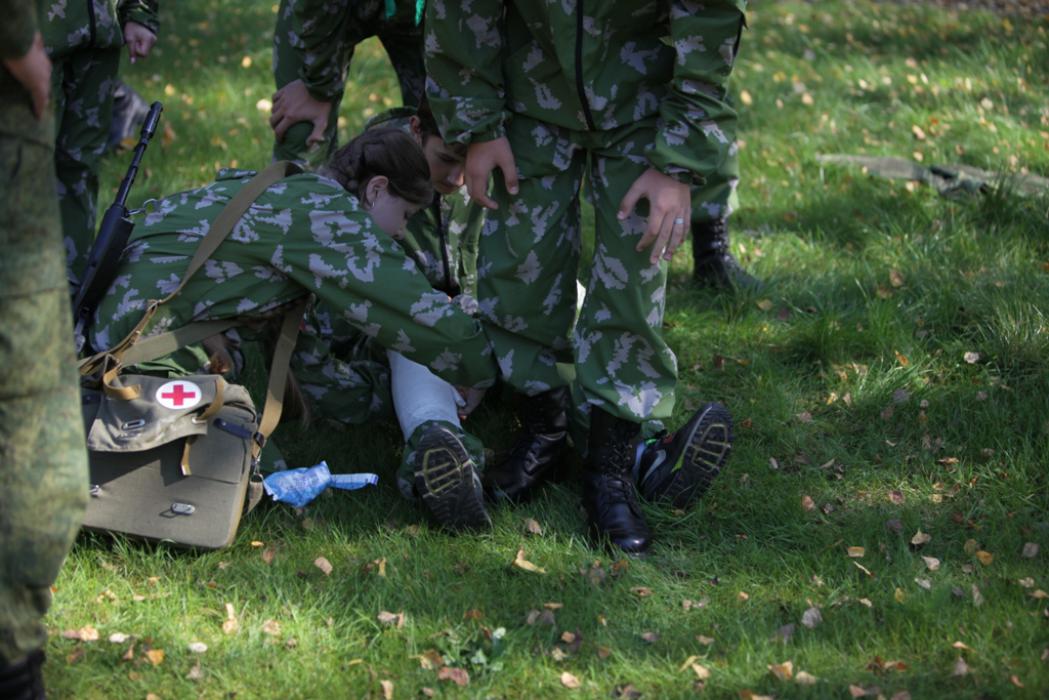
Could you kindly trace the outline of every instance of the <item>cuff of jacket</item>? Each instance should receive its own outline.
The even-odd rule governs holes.
[[[123,15],[121,21],[121,27],[128,22],[134,22],[143,26],[150,30],[154,35],[158,35],[159,25],[159,19],[155,13],[141,8],[136,8],[126,11]]]

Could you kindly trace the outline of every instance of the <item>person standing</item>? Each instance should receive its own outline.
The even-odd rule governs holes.
[[[0,59],[0,250],[4,250],[0,265],[0,697],[15,699],[44,698],[41,670],[47,633],[41,619],[50,605],[51,588],[80,525],[87,499],[87,466],[71,327],[71,316],[54,182],[54,125],[49,103],[51,66],[38,28],[37,6],[17,0],[0,0]]]
[[[53,63],[52,84],[57,126],[55,162],[62,226],[69,279],[73,285],[79,284],[95,234],[101,160],[106,151],[113,109],[113,93],[118,81],[121,47],[126,44],[132,63],[148,56],[155,42],[158,25],[157,0],[66,0],[59,11],[53,8],[48,9],[41,29],[47,51]]]
[[[337,148],[337,120],[349,65],[358,44],[375,35],[381,41],[397,74],[404,106],[418,106],[423,91],[424,69],[422,52],[421,1],[369,0],[281,0],[274,35],[273,70],[276,86],[270,123],[275,135],[273,160],[323,163]]]
[[[563,451],[569,380],[558,369],[558,363],[574,352],[576,378],[589,408],[588,456],[583,473],[583,497],[592,530],[629,554],[646,551],[652,536],[638,506],[632,471],[641,424],[670,418],[674,403],[677,363],[662,334],[667,261],[683,240],[692,219],[691,195],[727,161],[731,141],[723,127],[736,119],[724,96],[744,18],[745,0],[697,3],[681,0],[626,6],[621,3],[543,2],[536,0],[476,0],[472,3],[434,2],[427,5],[426,38],[427,95],[445,140],[467,143],[466,181],[471,198],[489,208],[479,253],[479,304],[504,379],[548,419],[528,422],[506,470],[536,475]],[[706,406],[690,420],[683,460],[659,462],[672,478],[650,477],[651,484],[696,479],[695,471],[721,468],[731,443],[730,417],[722,405]],[[590,285],[572,337],[581,233],[579,197],[585,180],[595,213],[595,250]],[[495,168],[501,171],[488,195],[489,180]]]

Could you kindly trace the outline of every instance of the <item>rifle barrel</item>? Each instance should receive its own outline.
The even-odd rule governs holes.
[[[131,164],[119,188],[114,202],[126,208],[126,201],[137,174],[138,168],[149,141],[156,132],[162,110],[161,102],[153,102],[140,132],[140,139],[134,150]]]

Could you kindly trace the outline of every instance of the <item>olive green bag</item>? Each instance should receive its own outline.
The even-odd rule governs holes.
[[[174,331],[140,338],[159,307],[175,296],[211,255],[254,200],[280,178],[298,171],[296,166],[279,161],[257,175],[226,205],[197,249],[178,288],[164,299],[150,301],[142,319],[125,339],[112,348],[81,361],[83,417],[90,463],[90,498],[84,522],[86,528],[205,549],[223,548],[233,542],[241,516],[259,502],[263,491],[257,461],[264,443],[279,421],[288,366],[308,297],[304,297],[285,314],[270,370],[266,402],[261,419],[246,388],[226,382],[220,374],[199,374],[175,379],[137,374],[123,374],[121,369],[155,359],[238,325],[237,319],[192,323]]]

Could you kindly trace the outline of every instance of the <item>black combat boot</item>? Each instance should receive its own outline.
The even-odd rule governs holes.
[[[759,280],[746,272],[729,250],[728,227],[725,218],[692,225],[694,269],[693,276],[695,281],[702,286],[728,290],[734,289],[757,290],[763,285]]]
[[[7,700],[45,700],[46,696],[43,683],[42,668],[44,661],[44,653],[40,650],[33,651],[23,660],[15,664],[0,667],[0,698]]]
[[[570,398],[568,387],[561,387],[524,399],[521,420],[523,425],[507,458],[495,467],[486,470],[485,479],[486,490],[492,499],[519,502],[528,498],[539,485],[559,467],[567,445],[568,413]]]
[[[732,426],[731,415],[723,405],[715,402],[704,405],[681,429],[667,435],[647,440],[638,446],[637,462],[634,467],[634,475],[638,490],[646,500],[667,502],[677,508],[685,508],[705,493],[728,459],[732,445]]]
[[[587,512],[590,530],[599,538],[607,537],[614,546],[628,554],[641,554],[647,550],[651,541],[651,533],[642,515],[631,470],[635,460],[635,438],[640,428],[638,424],[614,416],[598,408],[592,407],[587,464],[583,472],[583,502]]]
[[[473,530],[490,529],[491,520],[485,509],[483,488],[474,462],[458,437],[452,431],[437,423],[432,423],[423,433],[416,448],[415,489],[439,526],[452,530],[469,529]]]

